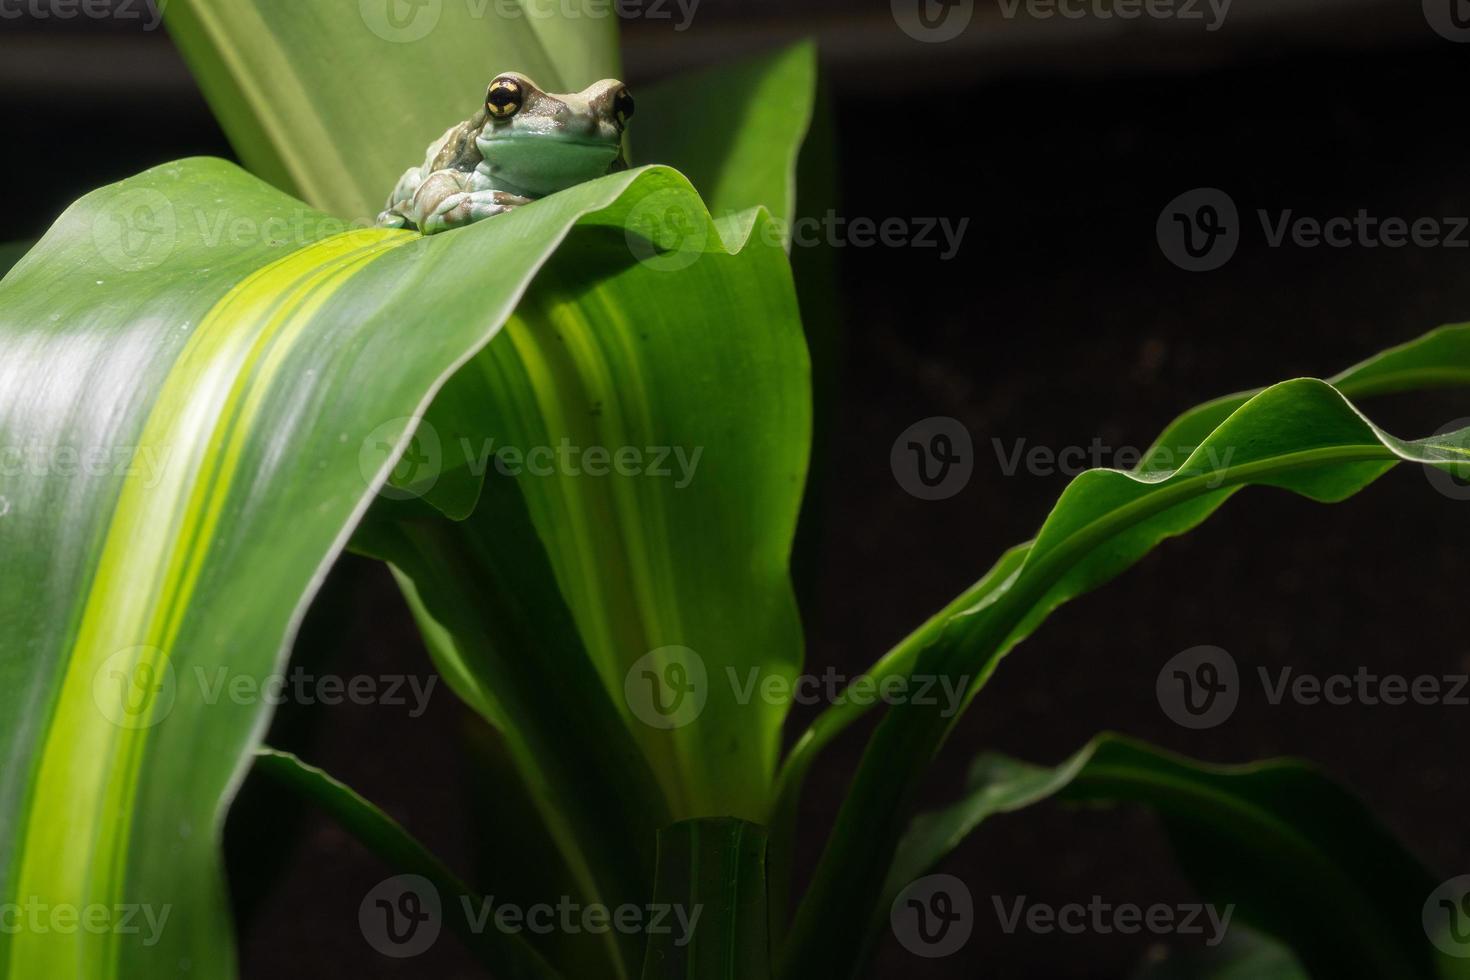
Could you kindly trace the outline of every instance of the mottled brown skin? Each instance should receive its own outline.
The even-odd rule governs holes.
[[[424,164],[403,174],[378,222],[387,227],[414,227],[428,235],[460,227],[508,211],[570,186],[625,168],[622,147],[623,130],[634,106],[623,83],[606,79],[577,94],[559,95],[544,92],[524,75],[509,73],[492,81],[482,108],[467,120],[451,128],[427,150]]]

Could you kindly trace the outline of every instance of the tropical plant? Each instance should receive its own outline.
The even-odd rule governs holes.
[[[984,757],[961,802],[908,824],[916,787],[955,719],[922,701],[891,706],[877,727],[813,879],[800,889],[791,871],[803,780],[826,746],[865,712],[865,700],[840,698],[782,754],[785,700],[743,697],[726,675],[792,681],[802,669],[802,637],[788,569],[812,437],[811,364],[785,241],[799,148],[813,113],[816,62],[809,46],[686,77],[641,93],[633,170],[593,181],[480,225],[432,238],[364,226],[399,173],[497,71],[515,67],[562,91],[619,73],[611,19],[547,17],[512,5],[431,5],[433,23],[393,21],[280,0],[174,0],[167,23],[248,170],[209,158],[169,163],[81,198],[0,282],[0,707],[0,903],[99,912],[99,928],[0,930],[0,978],[233,976],[236,956],[218,849],[224,815],[250,765],[317,803],[423,892],[497,977],[846,977],[859,969],[889,907],[983,818],[1052,796],[1155,806],[1201,890],[1292,950],[1273,961],[1320,976],[1433,976],[1444,967],[1419,918],[1434,879],[1350,797],[1306,765],[1279,762],[1232,770],[1198,765],[1123,739],[1103,738],[1054,771]],[[702,910],[692,935],[524,936],[475,923],[466,912],[501,880],[465,880],[367,800],[320,770],[263,746],[267,705],[210,699],[190,678],[223,672],[259,682],[280,669],[327,570],[346,548],[388,563],[440,673],[514,763],[502,797],[529,802],[511,840],[549,839],[558,860],[512,883],[519,893],[610,909],[652,903]],[[1040,531],[878,662],[863,683],[937,678],[973,700],[1000,660],[1062,603],[1118,575],[1166,538],[1190,531],[1244,485],[1277,486],[1322,502],[1345,499],[1404,461],[1459,472],[1470,432],[1404,442],[1373,426],[1349,399],[1470,380],[1470,327],[1449,327],[1326,381],[1297,380],[1203,405],[1174,422],[1135,472],[1089,471],[1070,485]],[[698,452],[699,477],[683,485],[610,473],[512,474],[457,447],[567,445]],[[150,942],[108,918],[122,907],[172,910]],[[1322,919],[1299,916],[1302,893],[1327,900]]]

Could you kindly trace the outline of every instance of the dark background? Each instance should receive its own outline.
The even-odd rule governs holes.
[[[1236,1],[1225,26],[1005,21],[986,0],[963,40],[922,46],[896,30],[885,4],[705,1],[690,32],[637,23],[626,32],[632,82],[813,33],[822,40],[838,137],[842,216],[972,219],[961,253],[950,263],[926,249],[845,248],[838,252],[843,355],[829,441],[811,477],[818,525],[807,588],[808,669],[856,673],[1038,527],[1067,477],[1002,473],[993,444],[1145,446],[1178,411],[1218,394],[1301,375],[1323,376],[1439,324],[1470,319],[1470,248],[1268,248],[1254,212],[1448,218],[1470,214],[1469,135],[1464,109],[1470,50],[1433,34],[1415,3]],[[1196,644],[1224,646],[1251,677],[1259,664],[1305,672],[1452,673],[1470,670],[1465,628],[1466,509],[1406,468],[1347,503],[1325,508],[1271,490],[1245,491],[1199,532],[1166,545],[1117,582],[1064,608],[1009,659],[967,716],[932,776],[935,801],[956,792],[969,757],[985,748],[1055,764],[1101,729],[1120,730],[1211,761],[1234,762],[1285,753],[1310,757],[1358,793],[1437,875],[1470,872],[1463,822],[1470,793],[1459,766],[1467,707],[1270,706],[1252,684],[1228,723],[1200,733],[1174,726],[1156,704],[1153,680],[1166,659]],[[0,100],[7,238],[35,237],[80,193],[171,158],[231,152],[165,35],[114,22],[0,19]],[[1081,811],[1050,805],[988,823],[946,864],[977,896],[977,933],[957,956],[920,961],[885,936],[874,976],[1123,978],[1160,940],[1112,935],[1003,935],[989,896],[1055,903],[1193,901],[1151,817],[1133,810]],[[356,931],[357,901],[386,871],[330,822],[292,808],[252,782],[228,826],[246,977],[477,976],[451,937],[406,965],[379,959]],[[424,720],[379,705],[283,713],[273,737],[344,778],[462,867],[495,828],[469,822],[453,699],[436,696]],[[298,646],[307,662],[354,673],[431,672],[413,626],[381,570],[349,558],[333,577]],[[1202,185],[1226,189],[1246,216],[1241,250],[1221,271],[1191,275],[1168,263],[1153,237],[1159,210],[1179,193]],[[958,418],[975,437],[975,477],[954,499],[929,504],[906,495],[889,470],[889,446],[908,425],[931,415]],[[806,867],[833,817],[863,741],[854,733],[829,752],[808,786]],[[1463,393],[1393,398],[1370,407],[1390,432],[1416,438],[1470,413]]]

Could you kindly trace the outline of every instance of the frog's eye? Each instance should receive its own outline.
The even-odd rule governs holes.
[[[614,112],[619,123],[625,125],[633,117],[635,110],[635,101],[627,88],[623,88],[615,97],[613,105]]]
[[[501,78],[492,83],[486,96],[486,110],[494,119],[505,120],[511,118],[522,108],[525,93],[520,83],[510,78]]]

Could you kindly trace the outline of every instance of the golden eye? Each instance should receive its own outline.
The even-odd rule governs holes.
[[[619,123],[624,126],[635,114],[635,101],[627,88],[623,88],[615,98],[613,105],[614,112]]]
[[[486,98],[486,109],[490,116],[499,120],[506,120],[512,117],[522,108],[525,93],[520,83],[512,78],[500,78],[491,83]]]

